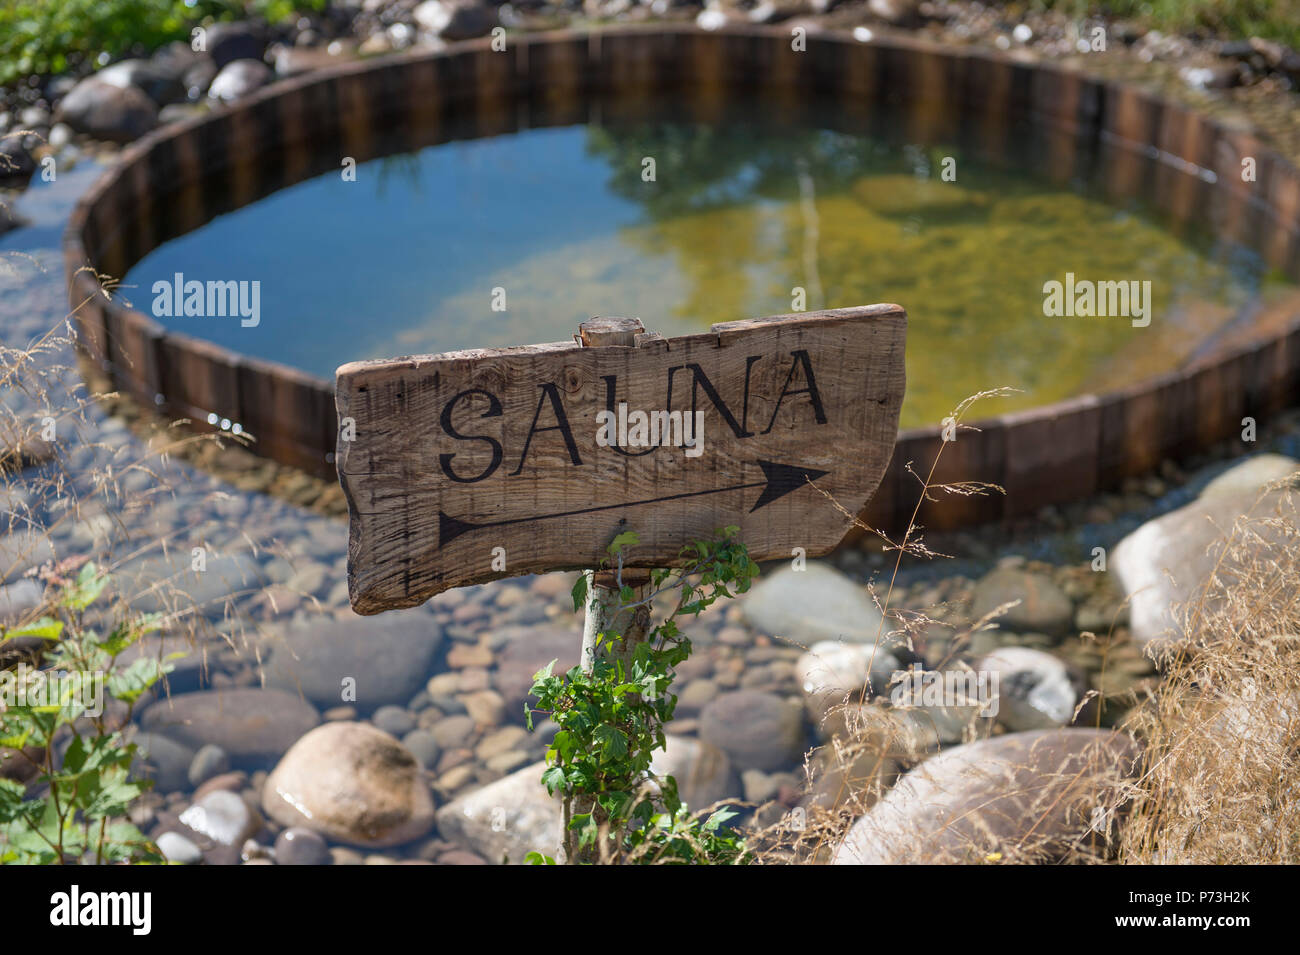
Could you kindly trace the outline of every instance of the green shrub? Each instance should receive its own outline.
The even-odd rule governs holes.
[[[136,745],[124,743],[121,733],[111,729],[106,705],[110,698],[126,704],[126,717],[138,699],[171,669],[171,663],[141,655],[126,666],[118,665],[117,656],[159,626],[157,615],[126,619],[104,636],[83,624],[83,611],[97,600],[110,579],[88,562],[74,580],[63,584],[52,615],[8,630],[0,629],[0,643],[19,637],[36,637],[49,642],[41,671],[24,666],[4,672],[0,708],[0,746],[11,750],[11,763],[27,769],[25,782],[0,777],[0,864],[58,864],[72,862],[162,862],[162,855],[126,817],[131,804],[151,783],[130,777]],[[61,760],[56,754],[66,740]]]
[[[0,0],[0,85],[10,85],[28,75],[58,75],[104,53],[115,59],[138,51],[149,52],[173,40],[189,40],[192,28],[208,20],[232,20],[249,13],[276,24],[299,11],[320,11],[328,5],[328,0],[254,0],[246,5],[235,0],[37,0]]]
[[[538,700],[536,706],[525,705],[527,725],[532,730],[534,714],[548,715],[559,727],[547,751],[542,781],[550,793],[562,798],[566,860],[571,864],[748,864],[753,856],[738,833],[727,824],[738,813],[725,807],[692,815],[680,797],[673,776],[655,777],[650,768],[653,752],[666,746],[664,727],[673,719],[677,697],[671,691],[676,668],[690,656],[692,642],[677,628],[678,617],[696,617],[716,601],[746,592],[758,568],[736,537],[737,527],[722,528],[712,540],[699,540],[682,549],[679,568],[652,571],[647,595],[623,585],[607,604],[611,624],[639,608],[648,620],[650,603],[657,595],[677,591],[675,606],[663,621],[631,646],[624,646],[624,635],[612,630],[599,633],[590,667],[576,666],[563,674],[553,674],[554,660],[535,675],[531,692]],[[609,545],[606,565],[616,561],[622,585],[623,554],[639,542],[635,532],[623,532]],[[574,608],[579,609],[588,602],[588,578],[584,575],[573,588]],[[533,864],[554,864],[555,859],[533,851],[525,860]]]
[[[1256,36],[1300,47],[1300,0],[1101,0],[1036,0],[1040,6],[1053,8],[1077,18],[1099,13],[1133,19],[1167,33],[1201,30],[1240,40]]]

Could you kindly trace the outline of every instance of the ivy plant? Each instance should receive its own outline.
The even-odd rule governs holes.
[[[746,864],[752,857],[738,833],[728,824],[737,814],[730,808],[692,814],[679,795],[676,779],[651,772],[653,752],[665,748],[665,726],[672,720],[678,697],[671,691],[676,669],[692,653],[691,641],[679,630],[678,619],[697,616],[717,601],[747,591],[758,570],[732,526],[718,530],[712,539],[693,542],[681,550],[676,568],[652,570],[648,586],[641,590],[623,583],[623,559],[639,542],[635,532],[620,533],[610,544],[601,569],[613,569],[616,586],[606,594],[606,621],[629,621],[637,611],[646,612],[659,595],[676,590],[674,609],[630,647],[615,629],[597,634],[597,650],[585,669],[581,663],[562,674],[554,674],[554,660],[535,675],[532,691],[536,704],[525,703],[525,717],[531,731],[536,713],[549,716],[558,728],[548,748],[542,780],[549,793],[562,797],[565,826],[564,856],[571,863],[636,864]],[[572,592],[575,612],[588,602],[588,576],[580,577]],[[534,851],[526,859],[535,864],[555,864],[555,859]]]

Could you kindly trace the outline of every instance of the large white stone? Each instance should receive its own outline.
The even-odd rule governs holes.
[[[1218,497],[1244,495],[1257,492],[1269,484],[1294,476],[1300,469],[1300,461],[1281,455],[1266,453],[1252,457],[1233,466],[1209,482],[1202,490],[1198,497],[1202,500]]]
[[[533,850],[562,861],[561,847],[563,839],[562,800],[549,795],[540,780],[545,767],[544,761],[527,766],[503,778],[458,798],[439,809],[436,816],[439,833],[445,838],[477,854],[492,863],[522,864],[526,855]]]
[[[390,735],[366,724],[339,722],[319,726],[294,744],[267,779],[261,796],[266,813],[285,827],[300,826],[311,828],[332,839],[366,847],[396,846],[426,834],[434,822],[434,809],[430,789],[413,755]]]
[[[1183,637],[1181,610],[1203,595],[1215,574],[1224,585],[1231,586],[1234,562],[1223,560],[1226,541],[1239,517],[1248,514],[1249,534],[1236,538],[1246,550],[1257,555],[1271,548],[1291,546],[1277,527],[1269,524],[1278,517],[1295,524],[1297,516],[1293,491],[1276,490],[1260,496],[1253,491],[1244,495],[1212,495],[1144,524],[1114,547],[1110,568],[1116,573],[1122,592],[1130,597],[1130,632],[1139,645],[1167,646]]]
[[[743,599],[742,607],[746,620],[760,632],[806,646],[825,641],[873,644],[880,638],[882,647],[889,643],[887,632],[882,626],[882,617],[866,589],[829,565],[810,561],[803,570],[798,571],[787,565],[759,581]]]
[[[886,693],[892,675],[902,666],[889,650],[868,644],[822,641],[813,645],[796,661],[796,673],[803,691],[809,716],[821,732],[825,731],[824,721],[828,711],[841,704],[863,702],[875,693]]]
[[[1000,648],[980,659],[975,665],[974,670],[998,675],[997,720],[1013,732],[1064,726],[1072,720],[1079,696],[1067,664],[1062,660],[1046,652],[1026,647],[1009,646]]]
[[[1133,773],[1139,749],[1129,736],[1108,730],[1060,729],[1008,734],[948,749],[926,760],[904,776],[877,804],[854,824],[833,854],[832,865],[982,862],[991,858],[1013,861],[1058,859],[1088,838],[1092,824],[1117,802],[1120,782]]]

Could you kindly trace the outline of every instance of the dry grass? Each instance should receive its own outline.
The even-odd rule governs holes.
[[[894,783],[900,770],[912,767],[927,755],[927,728],[869,698],[865,686],[856,699],[846,699],[828,708],[818,721],[829,741],[805,757],[804,769],[806,800],[792,812],[785,813],[754,835],[759,862],[767,864],[824,863],[856,819],[866,813]],[[969,626],[957,626],[916,611],[899,611],[892,606],[895,586],[904,555],[929,561],[946,557],[927,546],[919,518],[922,506],[943,496],[978,496],[1004,492],[999,486],[981,482],[937,483],[934,478],[947,443],[943,441],[923,478],[908,461],[906,469],[919,483],[917,502],[902,538],[896,540],[883,530],[869,526],[823,490],[817,489],[858,529],[879,540],[887,553],[894,552],[895,560],[883,595],[869,588],[882,618],[872,648],[872,662],[888,638],[914,650],[918,636],[930,627],[954,630],[951,642],[954,651],[969,642],[970,634],[991,626],[995,612]],[[965,422],[973,406],[982,399],[1006,396],[1015,389],[998,388],[963,399],[950,416],[954,434],[977,429]],[[969,736],[973,739],[979,730],[973,719]]]
[[[1214,545],[1219,558],[1215,573],[1188,606],[1175,608],[1188,642],[1151,652],[1161,672],[1120,729],[1138,738],[1144,754],[1139,771],[1125,781],[1109,770],[1092,785],[1100,795],[1082,837],[1065,851],[1026,839],[965,860],[986,863],[1292,863],[1300,861],[1300,542],[1295,493],[1278,485],[1261,494],[1259,504]],[[825,863],[855,821],[868,812],[894,784],[900,771],[916,767],[929,753],[906,714],[867,699],[866,692],[829,710],[822,722],[830,740],[807,757],[805,797],[800,806],[755,833],[760,863]],[[990,627],[1007,606],[965,626],[889,607],[902,554],[931,559],[939,556],[923,544],[915,516],[902,541],[893,542],[871,527],[899,557],[878,605],[894,631],[878,633],[876,647],[889,635],[907,644],[937,625],[953,631],[951,647],[959,651],[976,631]],[[934,465],[922,483],[921,501],[940,493],[988,493],[999,489],[984,486],[931,487]],[[967,743],[983,734],[973,720],[962,738]],[[1114,634],[1101,638],[1103,668]],[[1092,690],[1078,706],[1103,703]]]
[[[1132,811],[1122,831],[1119,861],[1134,864],[1280,864],[1300,862],[1300,766],[1296,763],[1300,736],[1300,534],[1294,491],[1278,490],[1262,496],[1254,509],[1238,520],[1220,546],[1217,571],[1193,601],[1178,611],[1187,642],[1159,653],[1164,679],[1129,723],[1147,745],[1146,771],[1132,789]]]

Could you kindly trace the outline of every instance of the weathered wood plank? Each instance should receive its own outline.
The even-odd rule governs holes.
[[[414,605],[448,588],[538,571],[597,566],[612,536],[629,529],[641,535],[630,562],[640,567],[670,565],[684,544],[733,523],[756,560],[787,556],[798,546],[811,556],[827,552],[841,540],[852,521],[818,490],[832,495],[850,516],[859,512],[879,482],[892,454],[904,390],[905,312],[893,304],[717,324],[708,333],[671,339],[638,334],[635,347],[572,342],[347,364],[337,372],[336,401],[340,422],[337,467],[350,509],[349,584],[352,606],[361,614]],[[658,446],[633,446],[634,435],[601,443],[599,411],[631,412],[677,412],[684,423],[703,413],[703,451],[663,442]]]

